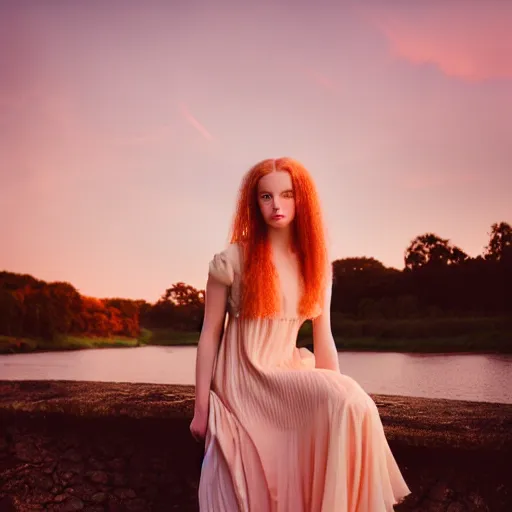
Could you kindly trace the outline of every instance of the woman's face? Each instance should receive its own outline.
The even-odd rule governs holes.
[[[293,187],[291,176],[287,171],[276,171],[268,174],[261,178],[258,183],[258,203],[264,219],[268,226],[275,228],[281,229],[289,226],[295,217],[295,203]]]

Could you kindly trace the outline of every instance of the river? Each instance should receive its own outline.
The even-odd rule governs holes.
[[[383,352],[339,352],[341,371],[357,380],[366,391],[370,393],[506,403],[512,403],[512,356],[493,354],[428,354]],[[74,351],[6,355],[0,355],[0,379],[13,380],[67,380],[183,384],[193,384],[196,347],[166,347],[148,346],[133,348],[94,349]]]

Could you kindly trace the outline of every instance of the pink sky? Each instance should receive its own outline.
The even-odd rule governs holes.
[[[465,0],[332,2],[288,1],[240,2],[233,0],[176,2],[12,0],[0,4],[0,215],[0,269],[29,274],[48,281],[70,281],[82,294],[100,297],[120,296],[155,301],[173,282],[182,281],[203,288],[210,257],[225,246],[239,184],[244,172],[263,157],[289,155],[302,161],[312,172],[321,195],[330,236],[332,259],[354,256],[373,256],[389,266],[403,269],[403,253],[411,239],[429,230],[447,238],[474,257],[483,251],[492,222],[512,221],[512,3],[501,0],[481,2]]]

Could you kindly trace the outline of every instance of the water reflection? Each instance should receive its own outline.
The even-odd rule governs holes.
[[[512,356],[489,354],[424,354],[361,352],[343,352],[339,354],[341,371],[357,380],[367,392],[397,395],[512,403]],[[183,384],[194,384],[195,347],[142,347],[138,348],[120,348],[32,354],[0,355],[0,379],[17,380],[73,380]]]

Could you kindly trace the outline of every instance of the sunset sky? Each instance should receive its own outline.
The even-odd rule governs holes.
[[[512,221],[512,2],[456,0],[265,1],[205,0],[179,1],[1,0],[0,5],[0,270],[30,274],[46,281],[70,281],[83,295],[155,300],[177,280],[204,288],[209,258],[225,247],[240,180],[248,168],[261,159],[286,155],[301,160],[314,176],[322,199],[330,239],[331,259],[371,255],[390,267],[403,268],[403,252],[413,238],[428,231],[447,238],[474,257],[483,251],[492,222]]]

